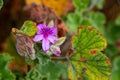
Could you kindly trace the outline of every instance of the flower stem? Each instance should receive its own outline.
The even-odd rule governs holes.
[[[70,59],[66,57],[51,57],[51,60],[55,60],[64,61],[68,61]]]

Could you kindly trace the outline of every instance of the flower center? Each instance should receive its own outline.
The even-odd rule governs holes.
[[[45,39],[46,38],[49,37],[47,36],[53,33],[53,31],[49,28],[42,28],[41,31],[42,29],[42,33]]]

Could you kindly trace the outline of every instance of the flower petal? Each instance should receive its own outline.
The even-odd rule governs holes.
[[[57,40],[57,37],[49,35],[47,39],[54,44]]]
[[[33,39],[33,41],[37,42],[43,39],[43,35],[36,35]]]
[[[60,55],[61,52],[59,47],[54,45],[51,45],[50,49],[53,53],[54,54],[57,56],[61,56]]]
[[[46,25],[44,24],[38,24],[37,27],[40,31],[41,29],[46,27]]]
[[[58,56],[60,56],[60,52],[61,53],[59,49],[58,51],[56,50],[55,54]]]
[[[50,35],[57,35],[57,29],[58,28],[54,27],[49,28],[52,30],[52,34]]]
[[[42,47],[45,52],[49,50],[50,44],[49,40],[45,39],[43,39],[42,42]]]

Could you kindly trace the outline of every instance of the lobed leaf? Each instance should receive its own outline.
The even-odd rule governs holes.
[[[28,72],[26,78],[25,76],[25,80],[42,80],[42,79],[37,69],[34,68],[32,69]]]
[[[117,57],[113,62],[113,63],[112,76],[111,74],[110,80],[119,80],[120,78],[119,74],[120,76],[120,57]]]
[[[29,36],[34,36],[36,34],[37,30],[36,24],[34,22],[30,21],[25,21],[20,30],[25,34]]]
[[[67,68],[65,64],[63,63],[57,62],[59,63],[49,62],[47,64],[43,65],[38,65],[36,69],[38,70],[42,78],[42,79],[53,80],[59,80],[59,78],[63,75],[61,74],[65,74],[63,73],[67,74],[66,71],[67,73],[66,68]],[[66,79],[65,78],[65,80],[66,80]]]
[[[59,62],[55,64],[54,62],[49,61],[48,63],[43,65],[39,64],[28,72],[26,77],[25,80],[35,80],[33,79],[38,80],[59,80],[61,77],[61,80],[67,80],[67,76],[66,78],[67,74],[66,67],[67,69],[66,64],[62,63]]]
[[[106,20],[105,16],[103,16],[105,15],[99,12],[90,12],[89,15],[89,19],[88,19],[92,26],[98,30],[103,34],[105,34],[104,23],[105,25]]]
[[[67,25],[72,32],[76,33],[77,31],[77,29],[79,25],[80,20],[80,16],[76,15],[78,14],[71,13],[67,15],[67,19],[68,19],[66,22]]]
[[[72,45],[74,49],[75,47],[76,53],[78,53],[76,52],[82,53],[85,52],[83,53],[88,52],[93,50],[100,51],[101,51],[106,48],[106,41],[102,35],[100,34],[99,33],[96,29],[94,29],[91,27],[80,27],[80,29],[78,31],[78,35],[77,36],[73,36],[72,41]]]
[[[7,54],[3,53],[5,54],[0,54],[0,80],[9,80],[7,79],[11,80],[15,80],[15,75],[10,71],[8,67],[9,67],[10,59],[11,61],[11,56]]]
[[[43,65],[47,64],[50,60],[50,56],[46,55],[47,54],[43,52],[42,47],[40,43],[36,43],[35,42],[34,47],[36,50],[36,57],[38,60],[39,64]]]
[[[74,49],[75,50],[73,54],[70,58],[70,64],[71,66],[68,73],[69,77],[70,80],[80,80],[78,79],[83,80],[108,80],[110,76],[111,66],[110,61],[104,54],[99,51],[102,51],[105,47],[106,49],[106,41],[102,35],[98,33],[98,31],[97,30],[90,27],[80,27],[78,31],[78,35],[74,36],[73,35],[72,41],[72,45]],[[71,77],[69,76],[72,75]]]
[[[95,52],[97,53],[93,55],[90,53],[82,55],[83,54],[75,54],[71,57],[70,61],[71,59],[71,64],[73,69],[72,72],[77,75],[73,76],[79,78],[82,80],[108,80],[111,74],[110,72],[111,70],[111,65],[109,60],[104,54],[100,52]],[[71,80],[76,80],[72,77],[73,79]]]
[[[88,9],[88,6],[90,1],[88,0],[73,0],[73,3],[76,8],[77,11],[82,12]]]
[[[102,9],[103,7],[104,2],[105,4],[105,0],[97,0],[96,6],[98,9]],[[94,2],[96,0],[91,0]]]

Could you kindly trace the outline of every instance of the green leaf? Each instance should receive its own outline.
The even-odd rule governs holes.
[[[72,13],[68,14],[66,23],[68,27],[69,27],[72,32],[76,33],[77,32],[77,28],[80,26],[92,26],[97,29],[103,34],[105,34],[105,29],[104,25],[106,21],[106,19],[104,15],[102,13],[98,12],[89,12],[91,13],[86,13],[86,15],[81,15],[76,13]]]
[[[75,47],[76,53],[79,52],[80,53],[81,52],[82,53],[86,51],[88,52],[93,50],[100,51],[106,48],[106,41],[102,35],[100,34],[99,33],[96,29],[94,29],[91,27],[87,27],[83,26],[85,27],[80,27],[80,29],[78,31],[78,35],[77,36],[73,36],[72,41],[72,45],[74,49]]]
[[[110,80],[119,80],[120,78],[120,57],[117,57],[113,62],[113,69],[112,74]]]
[[[35,68],[32,69],[28,72],[26,77],[25,80],[42,80],[42,79],[37,69]]]
[[[66,22],[67,25],[72,32],[76,33],[77,31],[78,26],[79,28],[80,16],[76,15],[78,14],[71,13],[69,14],[68,14],[67,18],[68,20]]]
[[[118,71],[113,71],[111,76],[110,79],[111,80],[120,80],[120,70],[116,70]]]
[[[67,74],[67,70],[66,72],[67,68],[66,64],[58,62],[59,63],[48,62],[47,64],[43,65],[38,65],[36,68],[40,74],[42,78],[42,79],[53,80],[59,80],[60,76],[62,79],[61,75],[62,77],[62,74],[65,74],[63,73]],[[68,79],[63,79],[66,80]]]
[[[43,79],[47,80],[45,79],[50,80],[60,80],[58,79],[63,80],[67,80],[67,65],[63,63],[60,62],[56,63],[50,61],[46,64],[42,64],[44,65],[39,64],[33,68],[28,72],[26,77],[25,80],[35,80],[33,79],[38,80],[45,80]]]
[[[90,0],[73,0],[73,3],[76,8],[76,10],[82,13],[82,12],[87,10],[88,8],[88,7]]]
[[[41,43],[35,43],[34,46],[36,50],[36,56],[39,62],[39,64],[43,65],[48,63],[49,60],[50,62],[50,56],[49,56],[45,53],[43,52],[42,48]]]
[[[24,33],[29,36],[34,36],[37,31],[37,28],[35,23],[31,21],[25,21],[23,25],[20,30]]]
[[[0,10],[2,8],[3,4],[3,0],[0,0]]]
[[[39,59],[39,64],[43,65],[48,63],[50,59],[50,56],[47,55],[41,51],[39,51],[36,56],[37,56],[38,61]]]
[[[8,67],[9,67],[10,59],[11,61],[11,56],[7,54],[3,53],[5,54],[0,54],[0,80],[9,80],[7,79],[11,80],[15,80],[15,75],[10,71]]]
[[[120,26],[115,24],[115,23],[110,22],[108,25],[107,30],[106,36],[108,43],[113,45],[117,43],[116,42],[120,37],[120,33],[119,29],[120,31]]]
[[[107,56],[112,59],[112,57],[118,54],[119,52],[118,48],[114,45],[108,45],[106,49],[103,51],[107,54],[105,55],[109,55]]]
[[[96,6],[98,9],[102,9],[103,7],[103,3],[104,5],[105,0],[91,0],[91,4]]]
[[[92,19],[98,24],[105,24],[106,20],[104,14],[103,14],[99,12],[92,12],[89,14],[91,18]]]
[[[68,69],[68,79],[73,80],[77,80],[77,77],[75,71],[74,72],[75,69],[73,65],[69,64]]]
[[[104,25],[106,21],[105,17],[102,13],[98,12],[91,12],[89,15],[89,20],[91,24],[91,26],[92,26],[97,29],[103,34],[105,34],[105,32]]]
[[[88,26],[92,25],[88,18],[87,17],[83,17],[83,19],[81,21],[80,26]]]
[[[38,62],[38,59],[32,60],[28,58],[25,58],[26,63],[29,65],[34,65],[38,64],[39,60]]]
[[[96,54],[92,55],[91,53],[87,53],[79,54],[81,53],[77,54],[73,54],[73,55],[70,59],[72,67],[73,68],[72,73],[76,74],[74,77],[72,77],[72,80],[78,80],[73,78],[75,77],[76,76],[78,78],[80,78],[82,80],[108,80],[111,74],[110,71],[111,73],[111,67],[109,59],[102,53],[100,52],[96,52]]]
[[[120,70],[120,57],[117,57],[113,62],[113,71],[115,71]]]
[[[105,47],[106,49],[106,41],[102,35],[98,33],[98,31],[97,30],[90,27],[80,27],[78,31],[78,35],[74,36],[73,35],[72,41],[72,45],[74,49],[75,50],[73,54],[70,58],[70,65],[72,66],[69,73],[69,78],[73,80],[79,80],[77,79],[84,80],[105,80],[109,79],[110,74],[111,66],[109,59],[102,53],[99,51],[102,51]],[[72,75],[70,78],[71,73]]]

